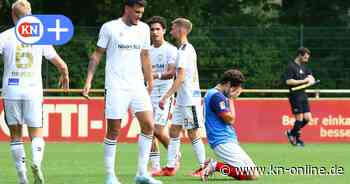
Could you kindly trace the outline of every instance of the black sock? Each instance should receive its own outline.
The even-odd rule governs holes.
[[[309,122],[309,120],[307,119],[303,119],[302,124],[303,125],[299,128],[302,128],[308,124]]]
[[[301,128],[303,124],[303,121],[296,120],[294,123],[294,125],[291,131],[291,134],[294,136],[298,135]]]

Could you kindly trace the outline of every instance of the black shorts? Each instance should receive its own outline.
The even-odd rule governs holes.
[[[289,100],[291,107],[292,113],[294,114],[298,114],[303,113],[310,112],[309,102],[308,101],[308,97],[306,93],[291,93],[293,94],[289,94]]]

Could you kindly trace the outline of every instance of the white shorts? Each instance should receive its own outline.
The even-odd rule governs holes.
[[[128,113],[128,109],[130,108],[131,109],[133,113],[149,111],[152,111],[151,100],[150,102],[150,97],[146,89],[147,88],[141,88],[137,90],[124,90],[110,89],[106,90],[105,99],[105,115],[107,119],[122,119],[126,117]]]
[[[198,128],[202,127],[203,121],[203,110],[201,105],[189,106],[187,106],[175,105],[175,107],[173,115],[173,125],[181,125],[186,129],[191,129]]]
[[[241,167],[245,168],[249,167],[250,168],[254,168],[256,167],[254,163],[244,150],[242,149],[238,143],[230,142],[228,143],[226,143],[220,144],[214,148],[214,151],[217,156],[223,161],[227,164],[228,164],[235,167]]]
[[[17,125],[21,125],[26,124],[28,127],[33,128],[41,128],[43,127],[42,110],[42,103],[43,103],[42,99],[24,100],[15,100],[5,99],[3,100],[4,104],[5,120],[6,124],[10,126]]]
[[[164,105],[164,109],[162,109],[159,107],[159,103],[161,96],[151,96],[151,98],[153,109],[153,115],[155,120],[155,124],[163,126],[166,126],[169,119],[170,115],[172,109],[173,99],[172,97],[166,101]]]

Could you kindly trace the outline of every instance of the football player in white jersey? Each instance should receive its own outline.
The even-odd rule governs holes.
[[[203,111],[201,105],[201,94],[198,75],[197,64],[197,56],[194,48],[188,41],[187,35],[192,31],[192,24],[188,19],[182,18],[177,18],[172,23],[171,35],[176,39],[180,46],[179,45],[178,55],[176,63],[176,79],[171,87],[161,99],[159,103],[160,108],[164,108],[165,101],[169,98],[177,91],[176,103],[173,116],[173,122],[170,128],[170,140],[168,148],[168,160],[167,165],[160,174],[164,176],[174,176],[176,173],[176,168],[177,154],[180,148],[180,133],[184,127],[185,128],[192,143],[193,148],[200,166],[201,167],[190,175],[199,177],[205,164],[205,148],[199,133],[200,124],[203,124]]]
[[[29,135],[31,140],[32,158],[32,169],[34,176],[34,184],[40,184],[44,183],[44,178],[41,169],[41,163],[43,159],[44,147],[42,113],[43,91],[41,69],[43,56],[57,67],[61,74],[60,81],[64,88],[68,90],[69,84],[68,68],[66,64],[59,56],[51,45],[26,45],[21,43],[16,37],[15,32],[15,28],[11,28],[0,34],[0,55],[2,55],[4,63],[4,69],[2,85],[2,92],[5,115],[5,121],[10,131],[11,142],[10,147],[18,175],[20,184],[28,184],[26,161],[26,156],[23,144],[22,135],[22,131],[24,123],[28,127]],[[21,17],[31,14],[31,4],[26,0],[18,0],[12,4],[12,18],[15,24]]]
[[[129,106],[140,123],[141,131],[138,142],[139,153],[138,160],[138,170],[135,179],[135,183],[140,183],[159,184],[163,182],[156,180],[149,175],[147,169],[153,136],[154,124],[151,101],[149,94],[151,92],[153,85],[152,66],[149,58],[150,40],[150,31],[149,26],[140,20],[144,12],[145,4],[145,0],[125,0],[122,17],[105,23],[101,28],[96,49],[90,58],[87,76],[83,93],[87,98],[95,70],[105,52],[106,52],[106,65],[105,88],[106,92],[105,99],[105,116],[107,119],[107,130],[104,142],[104,156],[106,172],[106,184],[120,184],[115,174],[115,158],[117,139],[120,131],[122,118],[126,118]],[[148,88],[145,87],[144,80],[146,80]]]
[[[163,17],[157,16],[152,16],[148,21],[149,26],[151,31],[151,41],[152,45],[150,51],[150,57],[152,64],[154,83],[153,89],[151,94],[151,98],[153,109],[153,113],[155,121],[155,128],[154,133],[155,137],[153,143],[151,151],[150,158],[152,165],[152,175],[160,171],[161,170],[160,163],[160,155],[158,143],[157,139],[162,143],[165,148],[167,148],[169,143],[169,137],[167,131],[166,131],[168,119],[170,115],[170,110],[173,102],[171,98],[166,100],[164,109],[159,108],[159,101],[162,96],[169,90],[172,84],[175,73],[176,68],[175,63],[177,55],[177,48],[165,40],[164,36],[166,32],[166,21]]]

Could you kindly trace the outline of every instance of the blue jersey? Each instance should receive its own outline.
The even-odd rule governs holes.
[[[230,112],[229,103],[228,98],[225,97],[222,92],[218,91],[218,90],[214,88],[209,90],[208,90],[204,98],[205,124],[206,131],[208,142],[213,150],[217,145],[230,142],[237,142],[237,137],[234,128],[230,125],[224,122],[219,116],[219,113]]]

